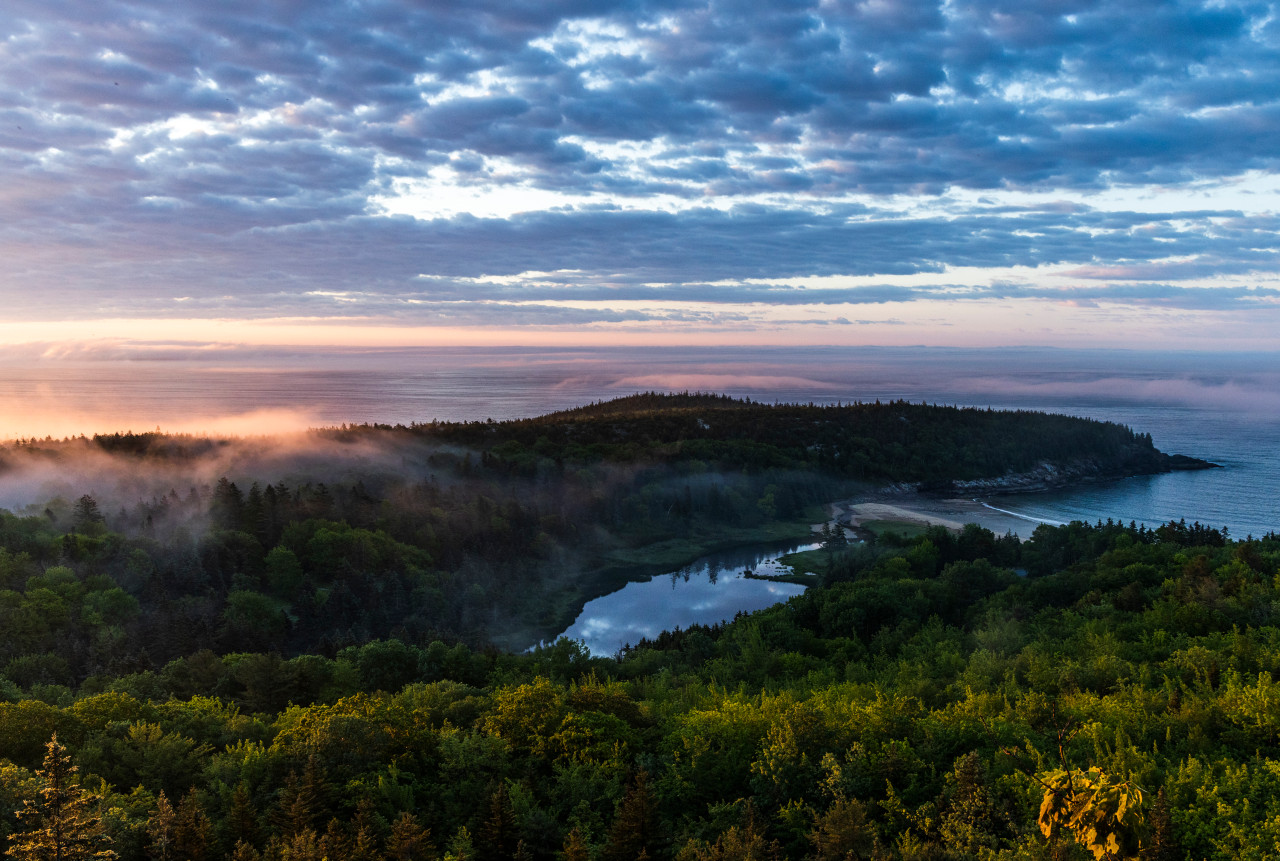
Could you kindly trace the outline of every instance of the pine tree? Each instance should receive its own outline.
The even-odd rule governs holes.
[[[242,522],[244,528],[265,544],[269,539],[269,526],[264,495],[259,485],[256,481],[251,485],[246,498],[242,515]]]
[[[809,838],[814,845],[817,861],[843,861],[843,859],[871,857],[874,844],[874,825],[867,815],[865,807],[860,800],[841,797],[837,797],[828,810],[817,816]]]
[[[350,844],[350,850],[349,861],[379,861],[383,857],[379,850],[379,842],[374,831],[366,827],[361,827],[356,830],[355,835]]]
[[[260,853],[251,845],[243,841],[237,841],[234,849],[230,857],[229,861],[261,861],[262,857]]]
[[[229,481],[226,477],[221,477],[215,487],[210,506],[210,515],[216,528],[226,530],[235,530],[240,528],[244,504],[243,494],[234,483]]]
[[[229,845],[243,843],[251,847],[258,846],[260,839],[260,824],[245,783],[241,782],[233,792],[229,809],[226,819],[227,830],[225,836]]]
[[[435,849],[431,843],[429,830],[420,826],[415,816],[410,811],[403,811],[393,824],[391,834],[387,842],[386,857],[392,861],[424,861],[435,857]]]
[[[155,861],[171,861],[175,856],[174,842],[176,822],[176,814],[162,789],[157,800],[157,808],[148,821],[146,830],[149,838],[148,856]]]
[[[355,853],[352,839],[348,836],[337,817],[330,819],[325,834],[321,840],[321,849],[324,856],[331,859],[353,859]]]
[[[290,838],[306,830],[314,819],[315,810],[308,805],[308,800],[300,790],[300,784],[296,771],[290,771],[279,794],[278,805],[273,818],[276,825],[284,837]]]
[[[103,528],[104,519],[97,502],[91,495],[85,494],[77,502],[74,507],[73,518],[76,531],[85,534],[99,534]]]
[[[177,856],[187,861],[208,861],[213,855],[213,833],[210,821],[199,801],[195,788],[192,787],[177,809],[174,833],[174,840]]]
[[[460,826],[450,842],[449,850],[445,857],[446,861],[475,861],[475,854],[470,833],[465,826]]]
[[[308,829],[314,830],[315,821],[324,810],[328,793],[328,787],[321,772],[317,757],[313,754],[308,759],[302,778],[298,778],[296,772],[290,772],[280,793],[277,822],[284,836],[290,839]]]
[[[1173,831],[1172,820],[1164,788],[1160,787],[1150,818],[1151,838],[1143,847],[1140,857],[1145,861],[1172,861],[1184,855]]]
[[[272,841],[275,851],[274,855],[269,846],[268,857],[278,857],[283,861],[326,861],[322,849],[322,840],[314,829],[307,828],[300,832],[284,840]]]
[[[495,791],[491,794],[489,815],[478,835],[477,846],[477,856],[480,861],[510,861],[518,841],[514,813],[506,783],[499,783]]]
[[[748,801],[742,826],[732,826],[718,837],[715,843],[705,847],[693,843],[680,853],[680,858],[688,858],[694,861],[769,861],[778,848],[775,840],[771,845],[767,840],[753,805]],[[851,854],[846,857],[851,860],[855,857]],[[642,849],[641,857],[646,856]]]
[[[650,856],[657,854],[658,836],[657,802],[648,786],[648,772],[640,770],[619,805],[602,857],[604,861],[633,861],[643,852]]]
[[[564,861],[590,861],[590,850],[579,827],[575,827],[568,833],[563,846],[563,853]]]
[[[939,829],[944,842],[952,850],[975,856],[986,850],[993,850],[997,844],[995,834],[999,829],[995,808],[986,787],[988,779],[979,755],[975,751],[957,759],[953,772],[953,788],[949,798],[941,804],[942,814]]]
[[[31,828],[10,836],[9,856],[19,861],[81,861],[114,859],[118,856],[110,847],[111,839],[105,834],[101,819],[90,809],[101,797],[84,792],[75,777],[76,767],[72,765],[65,747],[58,742],[56,732],[46,746],[47,750],[42,769],[36,775],[43,783],[39,800],[24,800],[24,808],[16,815]]]

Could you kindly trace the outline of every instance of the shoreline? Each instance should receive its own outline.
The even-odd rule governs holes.
[[[874,521],[893,521],[922,526],[940,526],[959,532],[967,523],[974,523],[1000,536],[1011,532],[1024,541],[1042,524],[1061,525],[992,506],[976,498],[952,497],[946,498],[927,496],[916,493],[854,497],[830,504],[831,522],[854,532],[860,531],[866,523]],[[822,529],[819,523],[814,530]]]

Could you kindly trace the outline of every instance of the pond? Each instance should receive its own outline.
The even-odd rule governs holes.
[[[730,620],[739,612],[752,612],[786,600],[803,592],[805,587],[797,584],[747,577],[747,572],[765,576],[791,573],[789,568],[777,562],[778,558],[789,553],[817,548],[820,544],[793,542],[785,545],[753,546],[708,555],[681,569],[640,582],[629,583],[617,591],[588,602],[574,623],[561,636],[582,641],[594,656],[614,655],[625,645],[634,645],[643,638],[653,638],[663,631],[687,627],[696,623],[708,625]]]

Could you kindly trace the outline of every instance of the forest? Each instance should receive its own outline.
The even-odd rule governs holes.
[[[1233,539],[1223,530],[1175,521],[1155,530],[1112,522],[1040,528],[1024,543],[974,526],[829,548],[815,586],[785,604],[720,625],[670,632],[603,658],[566,639],[524,650],[594,593],[724,543],[807,526],[820,504],[879,482],[933,483],[1001,476],[1040,463],[1089,463],[1098,475],[1178,468],[1143,435],[1115,425],[1059,417],[901,404],[777,408],[705,396],[641,397],[523,422],[340,428],[315,433],[321,454],[266,452],[266,444],[140,434],[19,442],[3,451],[4,479],[27,480],[38,466],[93,483],[93,491],[0,513],[0,821],[14,858],[50,858],[49,839],[78,841],[68,858],[177,859],[509,859],[1180,858],[1272,857],[1280,846],[1280,774],[1273,765],[1280,725],[1280,536]],[[122,495],[184,474],[209,480],[129,499]],[[869,473],[857,452],[889,456]]]

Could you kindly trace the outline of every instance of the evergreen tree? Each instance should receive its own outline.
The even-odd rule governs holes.
[[[321,849],[324,856],[331,859],[346,859],[350,861],[355,861],[354,843],[343,828],[337,817],[330,819],[325,833],[321,840]]]
[[[353,836],[350,841],[350,861],[378,861],[382,856],[378,848],[386,831],[386,821],[377,813],[376,804],[366,795],[358,802],[355,815],[352,820],[351,825]]]
[[[867,814],[865,806],[858,799],[849,799],[842,796],[836,798],[828,810],[818,815],[808,839],[814,844],[816,861],[840,861],[872,857],[875,845],[874,826]]]
[[[270,528],[264,496],[259,484],[255,481],[251,486],[246,498],[242,514],[242,523],[244,528],[261,542],[265,544],[270,538]]]
[[[273,845],[268,848],[268,858],[280,858],[282,861],[326,861],[322,846],[322,840],[314,829],[307,828],[299,833],[287,838],[273,841]]]
[[[318,759],[313,753],[308,759],[302,778],[298,778],[296,772],[290,772],[281,791],[276,818],[283,835],[288,838],[293,838],[308,829],[314,830],[315,821],[324,811],[328,793],[328,788],[320,768]]]
[[[192,787],[177,809],[174,833],[174,840],[177,856],[186,861],[208,861],[213,855],[213,830],[209,819],[199,801],[195,788]]]
[[[241,528],[244,504],[243,494],[235,484],[222,476],[215,487],[210,507],[210,515],[216,528],[226,530],[235,530]]]
[[[224,836],[228,845],[243,843],[252,847],[258,845],[260,840],[260,824],[246,786],[243,782],[238,784],[232,795],[231,801],[226,820],[226,829]]]
[[[648,775],[646,771],[640,770],[619,805],[602,857],[604,861],[634,861],[642,852],[653,858],[658,853],[658,829],[657,802],[648,786]]]
[[[1173,833],[1172,821],[1165,792],[1162,786],[1159,791],[1150,817],[1151,837],[1143,847],[1139,857],[1144,861],[1172,861],[1186,856]]]
[[[147,825],[147,832],[149,839],[148,856],[155,861],[171,861],[174,857],[175,848],[174,843],[176,824],[176,814],[162,789],[157,800],[156,810],[149,819]]]
[[[510,861],[519,840],[517,833],[514,813],[506,784],[499,782],[497,789],[490,796],[489,815],[478,835],[477,856],[480,861]]]
[[[993,802],[986,788],[988,781],[979,754],[974,751],[957,759],[953,772],[954,787],[949,799],[944,800],[939,828],[943,841],[951,850],[973,856],[995,849],[997,842],[995,835],[1000,828]]]
[[[101,513],[98,503],[93,496],[86,494],[80,497],[74,506],[73,518],[76,531],[87,534],[96,534],[102,531],[105,518]]]
[[[111,841],[104,831],[101,819],[91,808],[101,797],[85,792],[75,778],[76,768],[55,733],[46,745],[47,750],[42,769],[36,773],[43,785],[39,792],[40,800],[26,800],[18,817],[31,828],[11,835],[8,855],[18,861],[81,861],[114,859],[118,856],[110,847]]]
[[[229,861],[261,861],[262,856],[252,845],[238,840],[232,853],[229,857]]]
[[[590,850],[580,828],[576,826],[567,834],[563,847],[563,855],[564,861],[590,861]]]
[[[431,843],[429,830],[420,826],[415,816],[410,811],[403,811],[393,824],[390,836],[387,842],[386,857],[391,861],[426,861],[435,857],[435,849]]]
[[[445,857],[445,861],[475,861],[475,854],[470,833],[465,826],[460,826],[450,842],[449,850]]]

